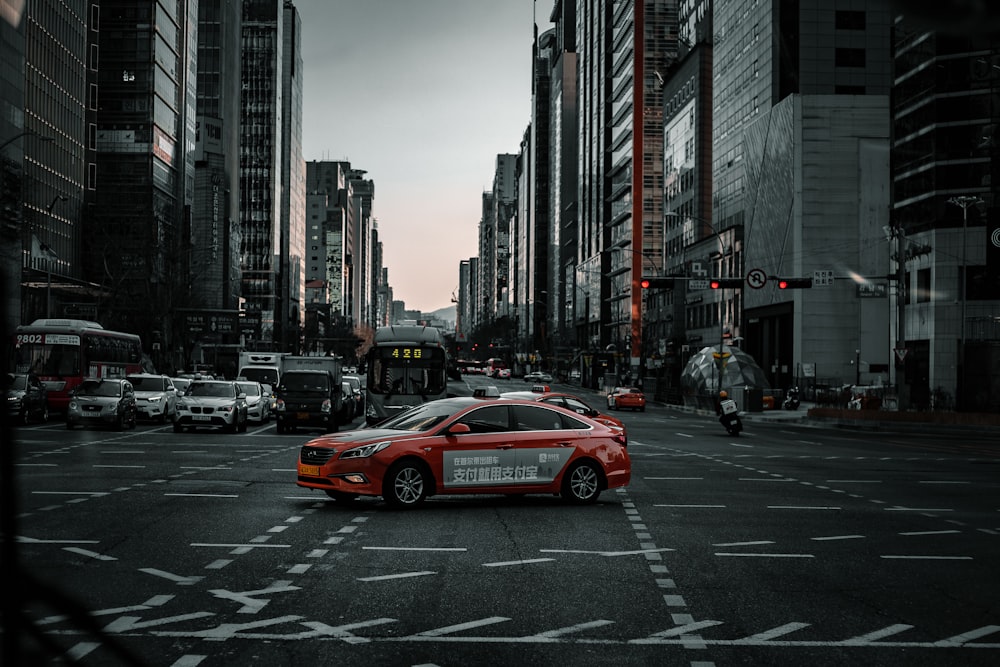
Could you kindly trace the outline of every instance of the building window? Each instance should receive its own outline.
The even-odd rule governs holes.
[[[865,50],[860,48],[837,48],[835,51],[835,66],[839,67],[860,68],[865,67],[866,57]]]
[[[917,270],[916,300],[918,303],[931,301],[931,268],[926,268]]]
[[[856,11],[843,10],[835,12],[835,26],[837,30],[865,30],[866,26],[866,16],[864,11]]]

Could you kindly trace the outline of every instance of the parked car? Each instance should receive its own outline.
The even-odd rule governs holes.
[[[260,424],[267,423],[270,419],[270,397],[265,390],[261,383],[254,381],[241,381],[236,382],[238,386],[244,393],[247,406],[247,413],[248,421]]]
[[[118,378],[86,379],[71,392],[66,415],[66,427],[71,430],[77,426],[109,425],[119,430],[127,428],[135,428],[137,416],[136,398],[132,384],[126,379]]]
[[[273,386],[268,383],[261,383],[261,385],[268,403],[269,410],[269,414],[273,414],[275,410],[277,402],[277,395]]]
[[[180,432],[187,428],[191,430],[200,427],[219,427],[229,432],[246,431],[248,421],[246,396],[235,381],[213,380],[197,380],[192,382],[185,394],[177,403],[178,414],[173,426],[174,432]]]
[[[602,413],[588,404],[581,398],[573,394],[558,392],[550,392],[548,386],[539,386],[540,391],[525,391],[505,392],[500,395],[501,398],[510,399],[533,400],[565,408],[611,427],[619,429],[627,436],[627,428],[621,420],[614,416]]]
[[[136,374],[126,377],[131,383],[135,393],[138,417],[144,419],[155,420],[162,423],[168,420],[173,421],[176,416],[177,391],[171,378],[165,375],[149,374]]]
[[[193,380],[190,378],[172,377],[171,379],[173,383],[178,397],[183,396]]]
[[[630,409],[634,410],[645,411],[646,400],[642,390],[635,387],[616,387],[607,395],[608,407],[611,409]]]
[[[34,419],[45,423],[49,417],[47,390],[38,377],[30,373],[7,373],[4,385],[6,397],[8,415],[18,423],[23,424],[28,424]]]
[[[535,371],[525,374],[524,379],[527,382],[536,382],[551,383],[553,379],[552,375],[548,373],[540,371]]]
[[[445,398],[420,404],[373,427],[322,436],[306,443],[299,452],[297,485],[320,490],[336,501],[346,502],[361,496],[379,496],[396,508],[413,508],[433,494],[559,494],[567,501],[578,504],[595,502],[603,490],[627,486],[632,472],[624,434],[598,422],[556,406],[521,400],[485,400],[473,397]]]

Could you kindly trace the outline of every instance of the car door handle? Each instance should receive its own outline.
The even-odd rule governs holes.
[[[569,447],[573,446],[573,443],[566,441],[562,441],[564,442],[560,442],[556,443],[558,446],[563,447]]]
[[[496,446],[497,449],[501,449],[504,450],[513,448],[513,445],[509,443],[504,443],[506,444],[501,444]]]

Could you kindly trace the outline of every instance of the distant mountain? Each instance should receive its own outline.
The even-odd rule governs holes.
[[[456,307],[453,305],[448,307],[442,308],[435,311],[424,313],[425,318],[429,319],[440,320],[454,324],[456,320]]]

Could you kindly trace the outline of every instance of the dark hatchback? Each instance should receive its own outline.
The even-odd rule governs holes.
[[[12,419],[21,424],[27,424],[34,420],[44,422],[48,420],[49,416],[47,390],[36,375],[26,373],[7,373],[4,385],[8,413]]]
[[[136,427],[137,411],[134,389],[129,380],[118,378],[87,379],[71,392],[66,415],[66,428],[71,429],[77,426],[89,426],[94,425],[111,426],[119,430]]]

